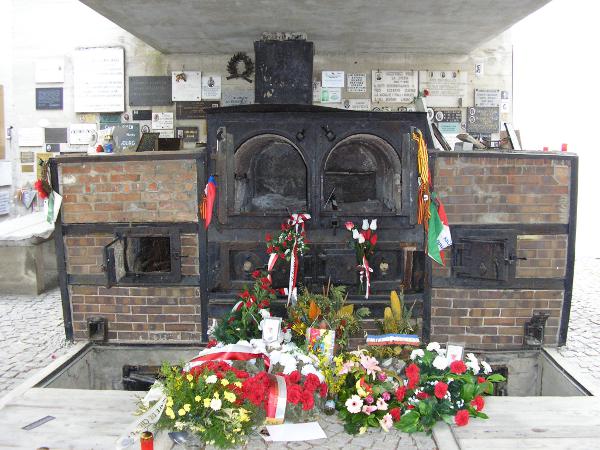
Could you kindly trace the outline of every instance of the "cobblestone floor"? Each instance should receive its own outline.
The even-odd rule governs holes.
[[[600,258],[578,258],[575,265],[574,288],[567,340],[567,345],[558,349],[562,356],[574,362],[584,372],[600,381],[600,326]]]
[[[34,372],[48,365],[52,360],[66,351],[68,345],[65,341],[60,296],[60,290],[56,289],[36,297],[21,295],[0,296],[0,397],[22,382]]]

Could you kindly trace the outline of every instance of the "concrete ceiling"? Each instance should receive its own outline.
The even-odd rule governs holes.
[[[504,31],[551,0],[161,0],[79,0],[113,22],[163,53],[220,54],[251,50],[253,41],[259,39],[263,31],[305,32],[315,44],[317,52],[459,54],[465,54]]]

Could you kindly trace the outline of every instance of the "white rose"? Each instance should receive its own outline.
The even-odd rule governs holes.
[[[439,352],[439,351],[441,348],[439,343],[437,342],[431,342],[427,345],[426,349],[429,351],[434,351]]]
[[[371,221],[370,228],[372,231],[376,231],[377,229],[377,219],[374,219]]]
[[[365,237],[361,235],[358,238],[358,242],[359,244],[363,244],[365,241]]]
[[[369,223],[368,219],[363,219],[362,229],[366,231],[367,230],[369,229]]]
[[[424,351],[421,349],[416,349],[411,352],[410,358],[411,360],[415,360],[418,357],[423,357],[424,355]]]
[[[433,361],[433,366],[439,370],[444,370],[446,369],[448,365],[448,361],[447,360],[444,356],[438,355]]]
[[[358,239],[360,235],[360,234],[357,229],[353,229],[352,234],[353,239]]]

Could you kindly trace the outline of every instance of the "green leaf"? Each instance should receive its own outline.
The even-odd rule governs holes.
[[[488,419],[489,417],[488,415],[482,412],[475,412],[476,417],[484,419]]]
[[[449,414],[445,414],[441,416],[443,421],[448,424],[450,425],[453,424],[454,420],[454,416]]]
[[[493,374],[487,377],[487,381],[494,382],[499,382],[506,381],[506,378],[500,374]]]

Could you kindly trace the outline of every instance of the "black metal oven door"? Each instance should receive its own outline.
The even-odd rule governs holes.
[[[477,237],[459,238],[453,245],[453,257],[452,270],[455,277],[485,280],[508,281],[508,239],[489,239]]]

